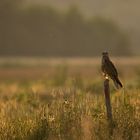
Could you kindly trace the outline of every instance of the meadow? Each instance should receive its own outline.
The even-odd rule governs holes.
[[[103,79],[100,68],[100,58],[94,59],[38,59],[13,59],[9,58],[5,59],[0,58],[0,139],[3,140],[139,140],[140,138],[140,64],[140,59],[136,58],[135,59],[127,58],[113,58],[118,68],[120,78],[124,85],[124,88],[120,90],[116,90],[111,80],[110,81],[111,103],[112,105],[113,121],[111,125],[107,119],[103,88]]]

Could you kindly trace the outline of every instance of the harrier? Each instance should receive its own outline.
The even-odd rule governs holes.
[[[101,68],[103,73],[105,77],[110,77],[113,81],[117,89],[118,89],[123,87],[121,82],[120,81],[118,77],[118,73],[114,65],[109,58],[108,52],[103,52],[102,55],[102,64]]]

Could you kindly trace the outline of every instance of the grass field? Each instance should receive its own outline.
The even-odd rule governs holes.
[[[120,76],[120,78],[124,85],[124,89],[118,90],[115,89],[111,81],[110,80],[111,99],[113,115],[113,121],[111,126],[106,117],[106,112],[103,89],[103,78],[100,69],[100,59],[69,59],[65,60],[59,59],[55,60],[49,59],[45,60],[45,59],[0,59],[0,139],[3,140],[112,140],[140,140],[140,63],[140,59],[115,59],[114,57]]]

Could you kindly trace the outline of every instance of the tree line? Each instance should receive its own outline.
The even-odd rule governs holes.
[[[131,55],[129,38],[113,21],[99,17],[90,18],[90,19],[85,18],[75,6],[70,7],[69,10],[65,11],[64,13],[60,12],[53,8],[48,6],[41,7],[37,6],[32,6],[24,8],[21,8],[21,3],[19,3],[19,0],[13,0],[11,3],[11,0],[1,0],[0,3],[0,55],[3,56],[36,56],[57,57],[90,56],[96,56],[100,55],[102,51],[106,50],[109,51],[114,55]]]

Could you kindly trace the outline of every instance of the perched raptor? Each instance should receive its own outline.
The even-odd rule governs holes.
[[[103,52],[102,55],[102,64],[101,68],[103,73],[105,77],[110,77],[113,81],[117,89],[124,87],[123,86],[118,77],[118,73],[114,65],[109,58],[108,52]]]

